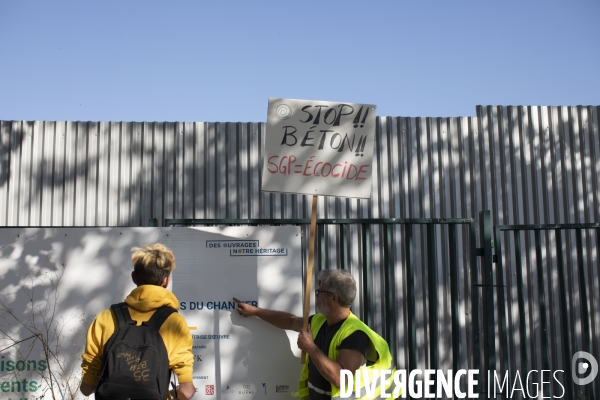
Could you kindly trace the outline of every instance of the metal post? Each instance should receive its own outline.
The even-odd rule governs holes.
[[[347,224],[339,224],[339,231],[340,265],[341,269],[349,270],[349,258],[348,254],[347,231],[348,229]]]
[[[502,264],[502,257],[501,240],[497,240],[494,243],[495,258],[496,264],[496,270],[497,306],[498,321],[500,326],[500,349],[502,353],[501,363],[504,370],[509,372],[509,376],[513,376],[510,373],[508,339],[506,313],[505,291],[504,278]],[[494,238],[497,239],[501,237],[501,233],[498,227],[494,231]]]
[[[591,354],[590,317],[588,303],[588,297],[587,292],[583,254],[583,249],[582,230],[577,228],[575,232],[576,236],[577,264],[579,287],[579,296],[582,312],[581,318],[582,324],[582,331],[583,350]],[[594,383],[585,387],[586,394],[590,394],[591,398],[596,399],[594,387]]]
[[[542,356],[542,365],[544,370],[550,370],[549,351],[549,342],[548,337],[549,333],[546,312],[546,294],[544,280],[542,253],[541,232],[536,229],[535,234],[536,260],[538,290],[540,314],[541,334],[541,338],[542,344],[541,348]],[[551,394],[547,381],[545,391],[543,392]]]
[[[453,371],[458,371],[460,368],[459,364],[460,354],[460,334],[459,311],[459,287],[458,283],[459,279],[458,251],[457,247],[456,230],[456,225],[453,224],[448,226],[449,232],[449,248],[450,270],[451,302],[452,330],[452,343],[453,365]]]
[[[371,252],[370,245],[371,243],[370,224],[362,224],[363,228],[363,287],[364,309],[364,322],[369,326],[373,326],[371,311]]]
[[[517,289],[519,320],[520,354],[521,360],[520,367],[521,373],[529,371],[529,363],[527,353],[527,327],[525,313],[524,286],[522,268],[520,267],[524,264],[522,262],[521,247],[520,234],[519,230],[514,232],[515,246],[515,261],[516,269]]]
[[[437,371],[438,367],[439,356],[438,345],[439,341],[438,336],[438,312],[437,279],[437,272],[435,247],[434,226],[431,224],[427,224],[427,249],[428,271],[428,281],[429,323],[430,364],[429,368]]]
[[[386,224],[383,226],[384,230],[384,241],[385,245],[384,250],[384,259],[385,273],[384,288],[386,295],[386,309],[385,314],[387,323],[385,324],[384,331],[385,338],[391,349],[395,349],[396,331],[395,305],[396,291],[394,268],[393,236],[392,225]]]
[[[562,331],[563,335],[562,339],[563,347],[563,360],[565,371],[565,377],[568,377],[564,381],[566,388],[565,389],[567,396],[573,396],[573,385],[571,377],[572,376],[571,365],[571,358],[572,354],[570,348],[569,318],[567,308],[567,300],[568,296],[566,284],[566,277],[564,267],[564,263],[562,247],[563,246],[561,230],[556,230],[557,267],[559,288],[559,295],[561,314]]]
[[[471,297],[471,315],[472,337],[471,341],[472,345],[473,363],[472,368],[484,371],[481,362],[480,329],[479,313],[480,297],[479,288],[480,286],[477,262],[478,251],[476,243],[476,222],[471,222],[469,225],[469,240],[471,252],[470,262],[471,276],[470,275],[471,283],[470,287]],[[478,383],[475,388],[476,393],[481,393],[480,387],[483,387]]]
[[[416,316],[415,294],[414,285],[414,246],[413,239],[412,224],[405,224],[405,237],[407,265],[406,270],[406,280],[408,303],[407,310],[408,332],[408,350],[409,358],[408,362],[409,370],[413,370],[416,369]]]
[[[488,377],[488,371],[492,372],[496,370],[495,330],[494,321],[493,270],[492,239],[492,233],[491,214],[489,210],[480,212],[480,243],[483,257],[482,264],[483,320],[484,330],[483,328],[484,340],[484,376]]]

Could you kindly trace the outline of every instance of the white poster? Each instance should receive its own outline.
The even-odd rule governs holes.
[[[237,313],[233,297],[260,307],[285,311],[300,316],[302,312],[302,280],[300,227],[295,226],[276,227],[238,227],[189,229],[173,228],[171,235],[172,250],[177,254],[177,268],[173,275],[174,279],[173,288],[181,303],[180,313],[185,316],[193,336],[193,352],[195,357],[194,383],[198,390],[195,399],[255,399],[291,398],[291,392],[296,390],[301,369],[300,352],[296,345],[297,333],[278,329],[256,318],[244,318]]]
[[[269,98],[265,143],[265,152],[262,176],[262,191],[362,198],[370,198],[372,189],[371,178],[376,115],[376,105],[306,100]]]
[[[234,297],[301,315],[301,248],[299,227],[237,227],[239,228],[197,230],[188,228],[0,228],[0,399],[43,399],[58,398],[83,398],[78,389],[81,377],[81,358],[88,326],[98,313],[114,303],[122,301],[136,287],[131,280],[131,247],[160,242],[173,249],[177,264],[170,288],[182,303],[179,312],[186,317],[194,339],[194,383],[198,389],[197,398],[228,399],[288,398],[296,388],[301,366],[297,353],[295,334],[279,330],[258,319],[239,317],[230,301]]]

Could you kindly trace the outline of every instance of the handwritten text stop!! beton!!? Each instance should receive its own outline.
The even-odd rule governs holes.
[[[316,146],[316,150],[332,149],[340,153],[345,152],[353,152],[355,156],[363,156],[365,145],[367,141],[367,135],[352,133],[351,134],[338,132],[334,129],[318,129],[319,123],[334,127],[340,126],[343,118],[351,118],[355,111],[354,107],[347,104],[340,104],[335,107],[331,107],[324,105],[307,105],[300,110],[306,114],[298,121],[311,126],[304,133],[295,126],[287,125],[282,127],[282,137],[281,146],[293,147],[298,146],[302,148]],[[298,157],[294,155],[273,155],[267,159],[268,165],[267,169],[268,173],[285,175],[300,174],[304,176],[325,177],[352,180],[366,180],[369,175],[370,164],[357,164],[346,161],[342,163],[333,163],[317,160],[315,155],[306,160],[298,162]],[[361,106],[353,120],[354,128],[363,127],[370,107]]]

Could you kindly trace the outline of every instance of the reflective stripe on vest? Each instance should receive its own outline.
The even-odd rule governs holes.
[[[316,387],[310,382],[308,382],[307,386],[311,389],[320,394],[328,395],[331,396],[331,392],[325,391]]]

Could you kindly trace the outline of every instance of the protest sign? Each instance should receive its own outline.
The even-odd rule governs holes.
[[[269,102],[265,141],[265,151],[262,178],[262,191],[360,198],[370,198],[372,188],[371,177],[376,115],[376,105],[363,104],[289,99],[270,98]]]

